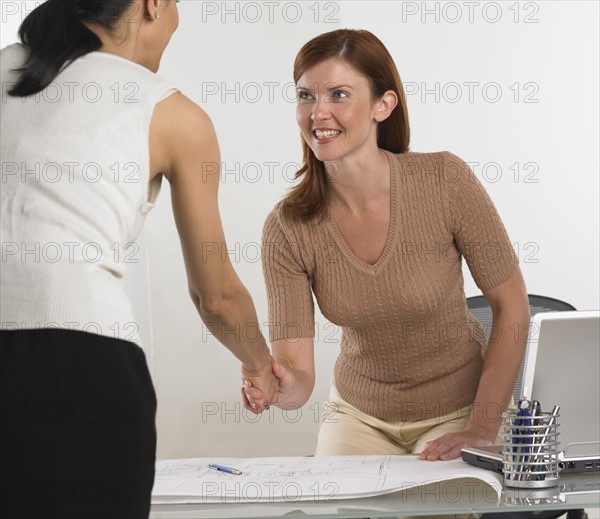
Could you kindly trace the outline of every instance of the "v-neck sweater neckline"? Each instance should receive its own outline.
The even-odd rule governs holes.
[[[383,250],[377,261],[373,264],[366,263],[354,254],[341,234],[328,208],[325,219],[327,227],[340,249],[344,256],[354,268],[364,273],[372,275],[377,275],[383,268],[392,254],[397,238],[397,232],[399,217],[399,212],[398,201],[399,197],[398,190],[398,162],[395,156],[391,152],[384,150],[390,166],[390,221],[385,245]]]

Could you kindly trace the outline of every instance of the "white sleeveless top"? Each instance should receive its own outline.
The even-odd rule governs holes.
[[[0,275],[1,295],[0,317],[2,331],[54,327],[85,331],[127,340],[139,341],[137,324],[124,289],[124,277],[128,263],[142,261],[135,241],[160,187],[159,182],[149,186],[149,127],[155,104],[177,90],[150,71],[124,58],[101,52],[92,52],[66,66],[49,86],[38,94],[24,98],[9,96],[7,92],[18,80],[18,74],[12,70],[24,64],[28,52],[26,46],[15,44],[0,50],[0,65],[2,84],[1,117],[1,151],[2,173],[0,197],[2,254]]]

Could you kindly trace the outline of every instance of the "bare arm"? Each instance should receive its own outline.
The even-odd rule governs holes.
[[[153,116],[151,129],[152,171],[162,173],[170,182],[174,215],[181,243],[188,281],[189,293],[200,316],[209,329],[243,364],[254,384],[263,389],[267,398],[271,398],[276,388],[276,381],[271,372],[272,357],[259,328],[255,309],[250,295],[236,274],[226,253],[227,249],[218,206],[218,190],[220,179],[220,153],[213,126],[209,118],[201,108],[178,92],[157,105]]]
[[[421,459],[436,460],[444,460],[459,457],[462,447],[494,444],[500,426],[501,414],[508,407],[525,348],[529,319],[529,305],[524,280],[519,269],[508,280],[496,287],[483,292],[492,309],[493,317],[492,332],[485,357],[480,382],[468,424],[462,433],[449,433],[434,441],[430,442],[420,455]]]

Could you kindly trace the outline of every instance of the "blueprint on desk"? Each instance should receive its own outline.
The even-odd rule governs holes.
[[[225,503],[292,502],[299,501],[330,502],[335,500],[375,496],[395,492],[406,492],[421,486],[456,480],[477,480],[478,492],[484,491],[491,498],[498,499],[502,489],[502,478],[494,472],[470,466],[461,460],[431,462],[419,460],[417,456],[378,455],[373,456],[231,458],[200,458],[157,461],[155,482],[152,494],[152,504],[183,503]],[[242,474],[236,475],[208,468],[211,462],[239,470]]]

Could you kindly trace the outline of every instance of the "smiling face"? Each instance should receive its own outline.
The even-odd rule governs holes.
[[[318,159],[322,161],[337,161],[351,159],[359,159],[377,151],[377,125],[382,120],[381,100],[373,99],[369,80],[346,62],[335,58],[331,58],[317,64],[306,71],[297,81],[297,120],[303,137]]]

